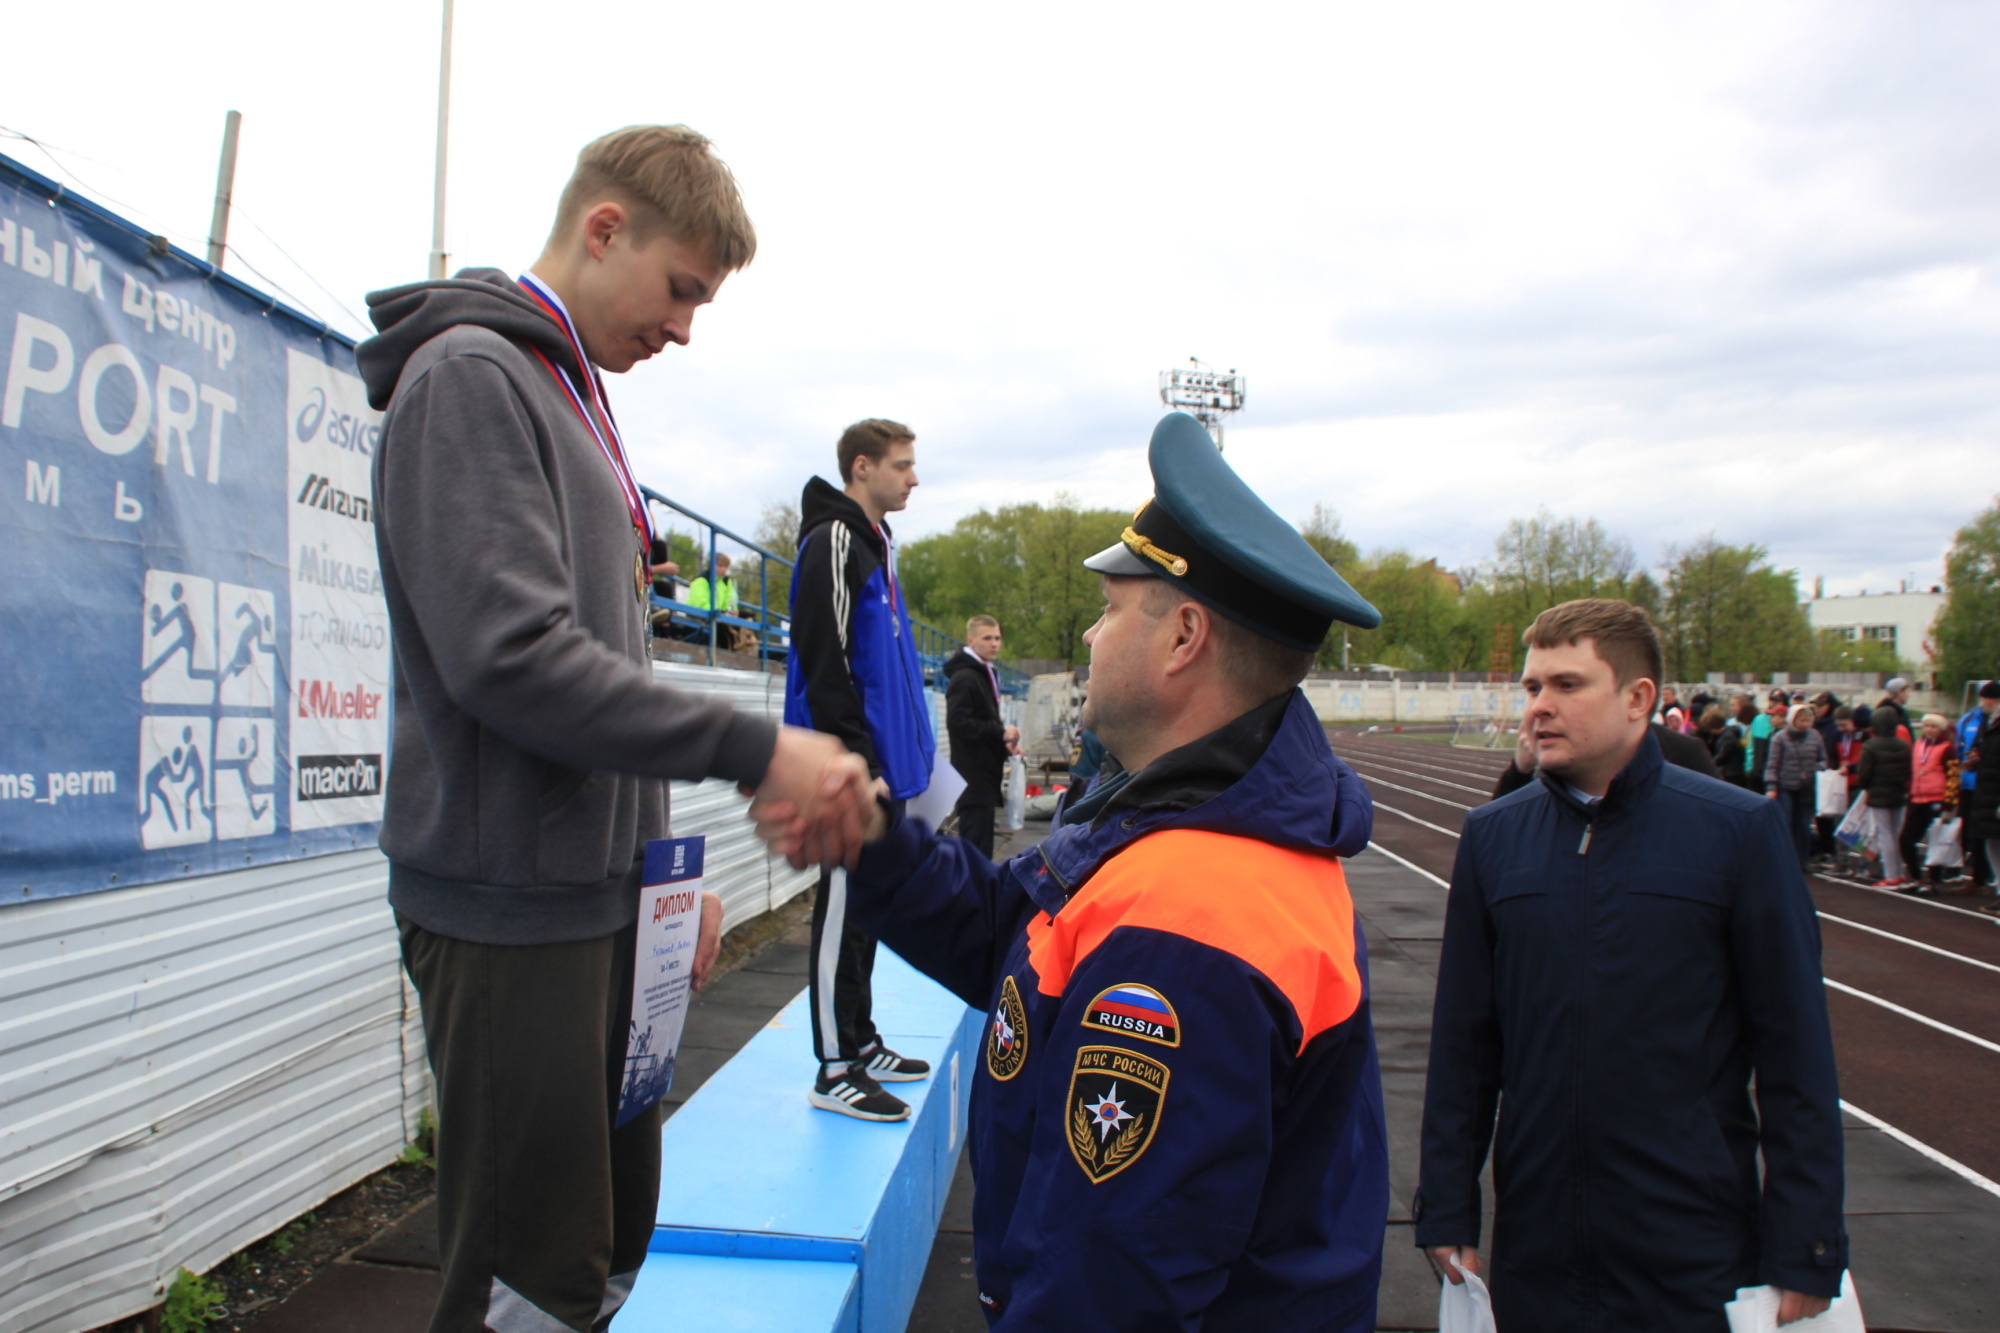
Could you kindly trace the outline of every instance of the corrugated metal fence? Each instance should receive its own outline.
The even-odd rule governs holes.
[[[0,1333],[75,1333],[155,1305],[179,1267],[204,1270],[391,1161],[412,1137],[431,1092],[415,998],[400,969],[383,859],[373,849],[164,884],[0,908]],[[674,832],[708,835],[707,884],[722,896],[731,927],[807,891],[814,879],[762,855],[731,783],[674,784]],[[783,676],[658,663],[659,678],[777,721],[782,714]],[[933,697],[942,742],[942,698]]]

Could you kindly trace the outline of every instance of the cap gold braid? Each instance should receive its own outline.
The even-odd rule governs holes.
[[[1158,564],[1177,577],[1185,577],[1189,568],[1187,560],[1163,549],[1138,532],[1135,527],[1128,525],[1121,535],[1121,540],[1134,553]],[[1148,505],[1142,504],[1133,517],[1135,522],[1144,512]]]

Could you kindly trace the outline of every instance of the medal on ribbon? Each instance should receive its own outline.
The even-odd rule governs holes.
[[[644,497],[631,470],[597,370],[589,360],[566,307],[554,291],[532,273],[524,273],[518,280],[520,286],[564,331],[585,381],[589,402],[566,371],[534,346],[529,348],[564,389],[566,397],[598,445],[627,504],[638,545],[635,567],[635,592],[642,609],[648,602],[652,532]]]

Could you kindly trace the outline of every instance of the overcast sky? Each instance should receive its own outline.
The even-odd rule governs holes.
[[[522,269],[539,251],[556,195],[583,141],[628,122],[685,122],[708,134],[739,177],[759,232],[760,256],[696,319],[693,342],[610,384],[641,478],[723,523],[750,528],[765,502],[793,497],[851,419],[890,415],[917,430],[922,479],[901,532],[938,531],[977,507],[1071,492],[1088,504],[1134,506],[1149,493],[1142,452],[1159,407],[1157,372],[1192,355],[1249,376],[1249,407],[1228,429],[1227,457],[1288,518],[1328,503],[1362,547],[1399,546],[1457,567],[1486,558],[1499,525],[1538,508],[1599,518],[1652,562],[1700,535],[1770,546],[1776,562],[1841,593],[1937,581],[1952,532],[2000,492],[2000,11],[1987,3],[1417,5],[577,6],[458,0],[448,238],[454,261]],[[225,110],[244,112],[231,269],[358,333],[364,291],[423,277],[430,244],[438,6],[359,0],[333,7],[263,3],[13,7],[0,124],[56,146],[57,164],[18,140],[1,149],[201,251]]]

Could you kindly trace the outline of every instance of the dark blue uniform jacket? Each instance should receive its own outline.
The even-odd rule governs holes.
[[[1651,736],[1594,808],[1549,776],[1466,817],[1450,890],[1426,1091],[1416,1238],[1422,1247],[1479,1243],[1482,1167],[1492,1139],[1496,1210],[1489,1274],[1500,1328],[1538,1330],[1725,1330],[1722,1308],[1738,1288],[1765,1283],[1831,1297],[1846,1263],[1841,1124],[1816,918],[1778,804],[1664,763]]]
[[[857,924],[991,1017],[974,1077],[970,1147],[976,1176],[975,1243],[980,1296],[996,1330],[1373,1330],[1387,1203],[1386,1145],[1377,1060],[1367,1000],[1365,948],[1338,859],[1366,847],[1373,810],[1360,780],[1331,754],[1322,727],[1297,691],[1130,775],[1109,772],[1038,849],[1000,865],[908,818],[866,852],[849,885]]]

